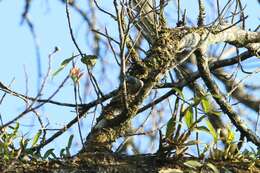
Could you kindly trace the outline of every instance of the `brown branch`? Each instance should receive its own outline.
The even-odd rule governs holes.
[[[32,108],[33,104],[32,102],[29,107],[17,116],[11,120],[1,126],[0,125],[0,130],[1,130],[6,127],[13,123],[22,117],[26,114],[39,108],[43,106],[45,103],[38,104],[38,105],[33,107]],[[48,99],[52,99],[60,90],[64,85],[69,78],[69,76],[67,76],[62,82],[58,88],[52,93]]]
[[[223,111],[223,112],[227,114],[229,118],[232,122],[235,127],[239,130],[242,136],[246,136],[248,140],[254,143],[255,145],[260,146],[260,139],[252,130],[247,127],[245,123],[241,120],[238,114],[233,110],[231,105],[227,102],[225,97],[221,92],[216,84],[212,79],[209,68],[207,60],[203,52],[206,51],[201,48],[199,48],[195,53],[197,58],[198,68],[202,78],[204,82],[210,91],[213,97]]]
[[[47,139],[42,143],[41,143],[35,147],[31,148],[32,151],[35,151],[42,148],[54,140],[65,132],[76,123],[78,122],[78,118],[82,118],[91,108],[95,106],[117,94],[118,90],[115,90],[109,93],[110,94],[105,95],[102,97],[86,104],[81,108],[80,108],[78,117],[76,117],[73,119],[62,128],[60,129],[50,137]]]
[[[84,172],[99,173],[103,172],[110,173],[153,173],[157,172],[161,173],[188,172],[194,172],[195,169],[199,170],[200,172],[215,173],[219,170],[219,172],[223,172],[252,173],[256,173],[260,171],[259,165],[252,163],[257,163],[258,159],[254,162],[250,161],[231,160],[229,161],[206,159],[203,162],[199,159],[192,157],[185,156],[181,158],[165,158],[157,154],[140,154],[132,156],[122,155],[111,153],[83,153],[81,157],[76,157],[60,161],[59,160],[39,161],[41,160],[33,161],[24,161],[22,162],[18,160],[12,161],[8,160],[0,162],[0,171],[4,173],[15,172],[31,172],[29,173],[38,172],[47,172],[51,173],[64,172]],[[203,165],[195,168],[187,164],[190,160],[191,163],[197,163]],[[212,165],[214,166],[207,166]]]
[[[144,66],[143,70],[137,69],[140,68],[133,64],[129,69],[127,75],[131,76],[136,79],[142,81],[144,85],[140,89],[139,93],[130,94],[129,92],[128,98],[129,104],[128,110],[124,110],[122,104],[122,100],[120,95],[114,97],[108,105],[104,107],[100,116],[97,121],[97,123],[86,139],[86,151],[99,151],[110,150],[112,144],[118,136],[122,136],[128,129],[128,123],[137,113],[139,106],[143,101],[149,94],[154,87],[158,82],[161,76],[163,76],[171,67],[176,66],[174,60],[176,48],[174,48],[178,40],[182,38],[182,33],[185,31],[178,29],[164,31],[165,33],[161,32],[161,37],[155,44],[149,55],[143,60]]]
[[[219,68],[220,68],[233,65],[238,63],[239,61],[243,61],[248,59],[253,56],[253,52],[252,54],[250,51],[246,51],[237,56],[235,56],[231,58],[222,60],[214,61],[210,64],[209,65],[210,70],[213,71]],[[155,87],[160,88],[169,88],[183,86],[187,85],[187,82],[191,82],[199,78],[200,77],[200,73],[198,71],[193,73],[188,75],[190,76],[187,78],[180,79],[180,81],[175,83],[169,83],[159,84]]]

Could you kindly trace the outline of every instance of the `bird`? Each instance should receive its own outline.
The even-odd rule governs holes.
[[[128,75],[127,77],[126,75],[126,77],[127,93],[133,95],[137,95],[143,86],[144,85],[143,81],[133,76]]]

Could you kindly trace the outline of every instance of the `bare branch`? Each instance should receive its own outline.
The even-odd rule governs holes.
[[[259,146],[260,144],[260,138],[251,130],[246,126],[245,122],[242,121],[237,113],[233,111],[232,107],[229,104],[226,100],[225,97],[220,91],[218,87],[214,81],[212,79],[208,65],[207,60],[203,52],[206,51],[200,49],[195,52],[197,57],[198,67],[199,70],[201,74],[202,78],[210,91],[212,95],[212,96],[219,105],[225,114],[226,113],[234,125],[240,132],[242,136],[246,136],[248,140],[253,142],[255,145]]]

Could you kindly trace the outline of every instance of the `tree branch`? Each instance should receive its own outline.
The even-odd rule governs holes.
[[[204,82],[210,91],[213,97],[223,111],[223,112],[227,114],[229,118],[236,127],[240,132],[242,136],[246,136],[248,140],[254,143],[255,145],[260,146],[260,139],[253,131],[248,128],[244,122],[240,119],[239,114],[238,116],[236,112],[234,112],[231,106],[226,100],[224,95],[221,92],[216,84],[212,79],[209,68],[208,64],[207,59],[204,54],[202,48],[199,48],[195,53],[197,57],[198,68],[201,74],[201,76]]]

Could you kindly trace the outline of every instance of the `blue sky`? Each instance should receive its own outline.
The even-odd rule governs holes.
[[[21,25],[21,16],[24,6],[24,1],[18,0],[2,0],[0,3],[0,19],[1,23],[0,32],[0,81],[8,84],[14,79],[12,86],[13,90],[21,93],[25,93],[26,85],[24,69],[28,75],[29,96],[35,96],[37,92],[37,69],[36,52],[32,36],[26,24]],[[47,68],[48,56],[53,50],[56,45],[61,50],[53,56],[52,61],[53,70],[57,69],[62,61],[66,58],[70,57],[76,50],[70,38],[65,11],[65,7],[58,0],[48,0],[49,5],[43,0],[33,1],[30,16],[33,22],[37,36],[37,40],[40,46],[40,51],[43,73],[46,73]],[[51,127],[59,127],[75,116],[71,108],[65,108],[48,105],[42,110],[46,121],[54,122]],[[78,14],[71,10],[72,14],[72,21],[77,40],[82,50],[90,54],[93,52],[88,47],[93,43],[86,37],[86,26]],[[5,123],[24,109],[24,104],[16,98],[8,96],[0,107],[2,118]],[[256,0],[242,1],[247,3],[246,14],[250,15],[247,21],[248,27],[254,29],[259,23],[259,5]],[[63,72],[53,79],[49,79],[47,87],[44,91],[46,98],[56,89],[63,78],[69,70],[67,67]],[[72,102],[73,98],[73,87],[72,82],[68,82],[62,90],[61,94],[59,94],[53,99],[65,102]],[[36,121],[31,114],[22,119],[21,124],[25,131],[33,135],[38,131],[34,131],[38,126]],[[114,24],[112,19],[98,12],[98,21],[108,28],[110,35],[118,36],[114,29]],[[104,92],[116,87],[117,78],[118,71],[115,69],[108,77],[112,83],[104,82]],[[58,149],[62,147],[61,143],[65,145],[68,138],[67,134],[78,133],[76,128],[71,128],[65,136],[56,139],[52,146]],[[197,18],[196,7],[191,1],[183,1],[183,7],[187,8],[187,15],[195,19]],[[111,4],[107,1],[103,1],[100,5],[106,9],[113,10]],[[88,117],[84,122],[84,126],[89,127],[92,118]],[[167,13],[169,19],[176,20],[175,14]],[[99,74],[102,66],[98,66],[94,71]],[[110,57],[103,57],[108,62],[115,61]],[[89,101],[94,98],[94,96],[86,99]],[[84,130],[83,137],[88,133]],[[79,143],[78,135],[75,140]]]

